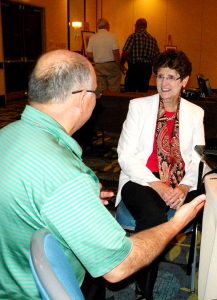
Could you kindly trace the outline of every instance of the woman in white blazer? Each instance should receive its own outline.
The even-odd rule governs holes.
[[[200,107],[187,101],[180,96],[187,83],[192,70],[191,63],[185,54],[181,51],[166,51],[161,53],[155,62],[153,69],[156,76],[158,94],[149,97],[139,98],[130,101],[127,117],[124,123],[117,150],[121,169],[116,205],[122,200],[135,218],[137,232],[160,224],[166,221],[166,213],[169,208],[177,209],[185,202],[191,201],[196,195],[199,162],[200,158],[194,149],[195,145],[205,145],[203,118],[205,113]],[[153,299],[153,290],[159,264],[156,260],[153,264],[139,272],[136,277],[137,289],[137,299]]]

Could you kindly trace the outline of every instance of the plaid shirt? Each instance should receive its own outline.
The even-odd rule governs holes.
[[[130,35],[127,40],[124,46],[123,51],[127,52],[128,56],[127,58],[127,62],[130,63],[134,64],[138,62],[148,63],[152,63],[154,58],[159,54],[159,48],[156,39],[149,34],[145,29],[141,29],[141,30]]]

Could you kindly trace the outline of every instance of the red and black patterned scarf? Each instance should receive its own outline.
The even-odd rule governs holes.
[[[167,125],[167,121],[168,121],[162,99],[160,99],[156,129],[157,153],[158,157],[159,173],[161,181],[173,187],[177,186],[182,179],[184,175],[184,162],[180,152],[179,133],[179,116],[180,98],[178,103],[177,110],[174,116],[175,122],[171,140],[169,137]]]

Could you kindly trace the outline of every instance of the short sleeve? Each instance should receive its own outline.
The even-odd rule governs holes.
[[[73,253],[81,263],[90,273],[94,277],[101,276],[110,271],[121,263],[129,254],[132,248],[132,241],[127,237],[125,232],[116,221],[109,211],[105,207],[99,198],[99,187],[89,175],[85,174],[81,174],[60,187],[51,195],[47,198],[41,212],[49,228],[60,236],[66,246],[71,249]]]

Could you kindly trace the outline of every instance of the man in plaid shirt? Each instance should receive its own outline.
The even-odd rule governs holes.
[[[125,91],[136,92],[147,92],[149,88],[149,83],[152,73],[152,64],[154,59],[159,53],[159,48],[156,39],[152,35],[147,32],[147,23],[146,19],[141,18],[136,21],[135,28],[135,32],[129,36],[124,46],[121,58],[121,69],[124,74],[126,74],[125,81]],[[124,67],[126,61],[128,65],[128,70]]]

